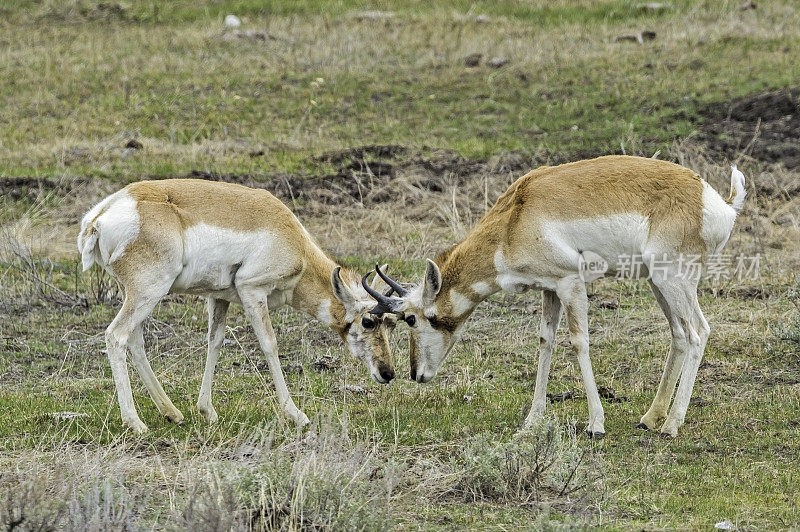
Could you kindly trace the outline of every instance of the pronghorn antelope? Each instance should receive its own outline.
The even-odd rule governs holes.
[[[540,325],[540,351],[533,404],[525,421],[527,427],[544,414],[553,342],[564,306],[572,345],[577,356],[589,404],[588,433],[594,438],[604,435],[604,414],[594,379],[589,352],[585,264],[601,262],[610,266],[605,273],[613,273],[619,257],[640,257],[655,297],[667,318],[672,334],[670,350],[654,401],[638,426],[653,430],[662,419],[661,434],[675,436],[683,422],[710,329],[697,302],[698,276],[681,275],[679,257],[696,254],[702,264],[707,257],[719,253],[728,239],[745,198],[744,175],[732,166],[730,198],[726,201],[694,172],[670,162],[627,156],[609,156],[534,170],[514,182],[464,240],[428,263],[424,280],[408,292],[376,269],[398,291],[399,297],[388,297],[371,290],[381,307],[401,315],[411,327],[410,354],[412,380],[426,382],[433,378],[478,303],[502,289],[517,293],[531,288],[542,289],[543,308]],[[679,376],[681,380],[671,410],[667,413]]]
[[[149,365],[144,349],[143,324],[158,302],[170,292],[207,296],[209,322],[207,359],[197,405],[206,420],[213,423],[218,417],[211,401],[212,379],[225,330],[225,319],[230,301],[241,304],[267,358],[282,410],[298,424],[308,424],[308,419],[290,397],[278,359],[275,334],[267,311],[286,304],[308,313],[337,332],[355,357],[365,362],[374,381],[385,383],[395,377],[387,337],[397,319],[372,312],[376,304],[359,285],[356,274],[340,267],[322,251],[291,211],[269,192],[233,184],[187,179],[136,182],[102,200],[84,216],[77,242],[85,272],[95,262],[113,276],[124,288],[124,304],[106,331],[106,343],[123,421],[137,433],[148,430],[135,410],[126,363],[126,348],[150,395],[161,413],[178,424],[184,417],[169,399]]]

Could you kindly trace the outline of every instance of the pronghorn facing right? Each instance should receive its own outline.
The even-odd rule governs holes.
[[[402,315],[411,328],[411,378],[424,383],[433,378],[477,304],[499,290],[520,292],[534,287],[543,290],[543,308],[540,325],[541,346],[533,405],[524,423],[527,427],[543,415],[553,343],[564,305],[572,345],[578,359],[589,404],[588,433],[595,438],[604,435],[604,416],[589,357],[588,305],[583,264],[604,262],[611,267],[605,273],[613,273],[620,258],[641,257],[651,288],[670,325],[673,339],[656,397],[639,425],[650,430],[666,418],[660,433],[674,437],[683,422],[710,329],[697,302],[698,276],[681,273],[681,257],[697,256],[702,264],[709,255],[718,254],[728,239],[745,197],[744,175],[732,166],[730,198],[725,202],[697,173],[670,162],[629,156],[608,156],[533,170],[515,182],[463,241],[430,262],[424,280],[408,292],[394,282],[400,297],[387,297],[375,291],[370,292],[384,308]],[[666,415],[678,378],[682,377],[670,413]],[[376,267],[385,281],[393,282]]]
[[[328,257],[287,207],[269,192],[233,184],[187,179],[135,182],[98,203],[84,216],[77,242],[85,270],[96,263],[110,273],[124,288],[124,305],[106,331],[107,349],[123,421],[138,434],[147,431],[134,406],[126,363],[127,351],[160,412],[173,422],[182,423],[183,415],[168,398],[150,366],[144,350],[143,324],[160,300],[170,292],[206,296],[208,304],[209,325],[207,358],[197,406],[206,421],[215,422],[218,416],[211,402],[211,384],[225,330],[225,320],[230,302],[241,304],[265,354],[282,411],[298,424],[308,424],[308,418],[291,399],[278,358],[276,339],[268,311],[286,304],[310,314],[337,332],[355,356],[364,362],[375,382],[388,383],[395,376],[387,337],[397,320],[392,316],[384,316],[360,285],[354,272],[342,268]]]

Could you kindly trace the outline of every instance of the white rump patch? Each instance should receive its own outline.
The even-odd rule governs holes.
[[[727,241],[733,229],[736,217],[736,210],[726,202],[722,198],[709,184],[703,181],[703,192],[702,196],[703,210],[703,216],[701,232],[701,237],[706,244],[708,254],[713,255],[719,253]],[[744,196],[737,196],[743,200]]]
[[[140,232],[139,218],[136,200],[130,196],[126,190],[121,190],[100,203],[86,215],[85,219],[91,215],[95,216],[103,207],[108,206],[104,213],[95,220],[93,225],[98,234],[97,245],[102,265],[110,265],[121,257],[127,245],[135,239]]]

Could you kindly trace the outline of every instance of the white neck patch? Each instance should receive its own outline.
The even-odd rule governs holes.
[[[450,294],[451,302],[453,309],[453,314],[456,316],[460,316],[472,309],[476,304],[468,298],[454,289],[450,289]]]
[[[472,290],[478,294],[482,296],[486,296],[490,295],[493,291],[491,285],[485,282],[480,281],[475,283],[471,285]]]
[[[318,307],[316,314],[316,318],[322,323],[326,325],[331,325],[332,321],[332,316],[330,312],[331,300],[329,299],[322,299]]]

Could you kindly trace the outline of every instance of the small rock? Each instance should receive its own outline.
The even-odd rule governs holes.
[[[464,58],[464,63],[466,67],[475,67],[479,66],[483,56],[481,53],[474,53],[470,54]]]
[[[618,403],[625,402],[629,399],[625,396],[616,396],[615,391],[611,387],[600,385],[598,388],[598,393],[600,397],[605,399],[609,402],[614,403]]]
[[[672,7],[669,3],[652,2],[648,2],[646,3],[638,4],[637,7],[640,11],[644,11],[653,13],[657,13],[665,11],[671,9]]]
[[[48,415],[58,420],[74,419],[80,417],[89,417],[89,413],[75,412],[66,411],[62,412],[53,412]]]
[[[294,363],[287,366],[286,366],[284,370],[286,374],[299,374],[297,375],[303,374],[304,370],[302,365],[298,363]]]
[[[395,15],[391,12],[375,10],[370,10],[361,12],[355,14],[354,18],[358,20],[383,20],[392,19]]]
[[[487,23],[491,22],[491,20],[489,16],[484,14],[481,14],[477,15],[473,18],[474,22],[479,23]]]
[[[265,41],[270,38],[275,39],[272,37],[265,31],[261,30],[240,30],[236,32],[238,37],[247,39],[256,40],[260,40]]]
[[[644,30],[638,34],[638,40],[641,44],[645,40],[654,40],[656,36],[656,32],[651,30]]]
[[[131,139],[125,144],[125,148],[126,148],[134,150],[139,150],[143,148],[143,144],[141,142],[136,139]]]
[[[266,41],[267,40],[276,40],[275,37],[262,30],[237,30],[224,33],[220,38],[224,41],[232,41],[237,39],[254,40]]]
[[[230,14],[225,17],[224,21],[224,25],[227,27],[231,27],[235,28],[241,26],[241,20],[237,16]]]
[[[615,296],[611,295],[593,294],[589,296],[589,300],[595,305],[599,308],[608,309],[615,309],[619,308],[619,299]]]
[[[721,530],[735,530],[735,526],[732,522],[725,520],[726,521],[722,521],[715,524],[715,528]]]
[[[630,34],[618,36],[615,38],[615,42],[621,42],[628,41],[637,42],[641,45],[643,45],[644,41],[656,39],[656,32],[649,30],[644,30],[636,34]]]
[[[339,391],[344,392],[349,392],[358,395],[362,394],[366,394],[366,390],[363,387],[355,385],[344,385],[339,388]]]
[[[257,446],[253,445],[244,445],[235,451],[235,456],[240,459],[249,458],[260,455],[260,450]]]
[[[509,58],[501,57],[493,57],[488,61],[488,65],[493,68],[500,68],[504,66],[510,62]]]
[[[713,403],[711,401],[701,397],[692,397],[690,400],[690,404],[695,405],[699,407],[704,407],[709,405]]]
[[[580,128],[576,125],[571,126],[571,131],[578,131],[579,129]]]
[[[335,368],[337,362],[335,358],[329,355],[324,355],[313,363],[313,367],[318,371],[329,371]]]
[[[751,1],[747,1],[740,5],[740,10],[749,10],[753,9],[753,10],[757,9],[757,5],[756,3]]]
[[[551,403],[556,402],[562,402],[572,398],[576,395],[573,391],[567,391],[569,392],[564,392],[553,394],[550,393],[546,394],[547,399],[549,399]]]

